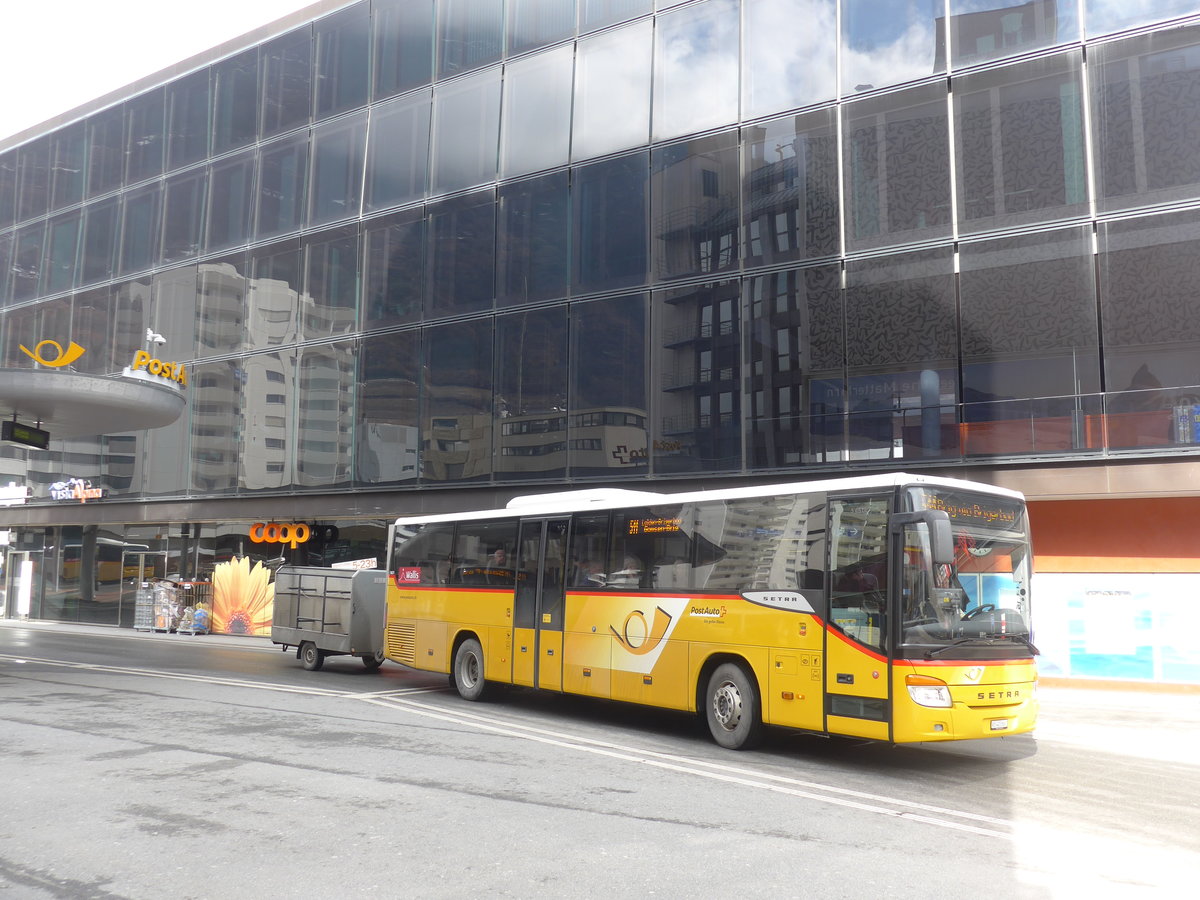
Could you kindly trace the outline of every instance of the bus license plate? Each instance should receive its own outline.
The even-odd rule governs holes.
[[[990,721],[990,727],[992,731],[1006,730],[1009,726],[1009,719],[996,719]]]

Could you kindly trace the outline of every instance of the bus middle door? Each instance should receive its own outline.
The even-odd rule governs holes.
[[[569,517],[522,521],[518,540],[517,579],[514,609],[513,683],[554,690],[562,690],[563,609],[566,571],[566,551]]]

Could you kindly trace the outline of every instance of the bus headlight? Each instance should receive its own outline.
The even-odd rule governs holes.
[[[951,708],[953,703],[948,685],[944,682],[931,676],[916,674],[908,674],[906,678],[906,686],[912,700],[920,706],[935,708]]]

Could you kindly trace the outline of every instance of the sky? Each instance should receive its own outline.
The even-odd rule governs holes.
[[[107,93],[312,4],[315,0],[53,0],[3,0],[0,18],[5,40],[0,62],[0,141]]]

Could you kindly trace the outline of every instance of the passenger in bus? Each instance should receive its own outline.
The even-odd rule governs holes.
[[[603,569],[599,561],[592,559],[584,559],[576,562],[574,576],[571,583],[576,586],[595,586],[604,584]]]
[[[488,559],[488,564],[493,566],[504,567],[508,564],[506,551],[503,546],[498,546],[491,554]]]

